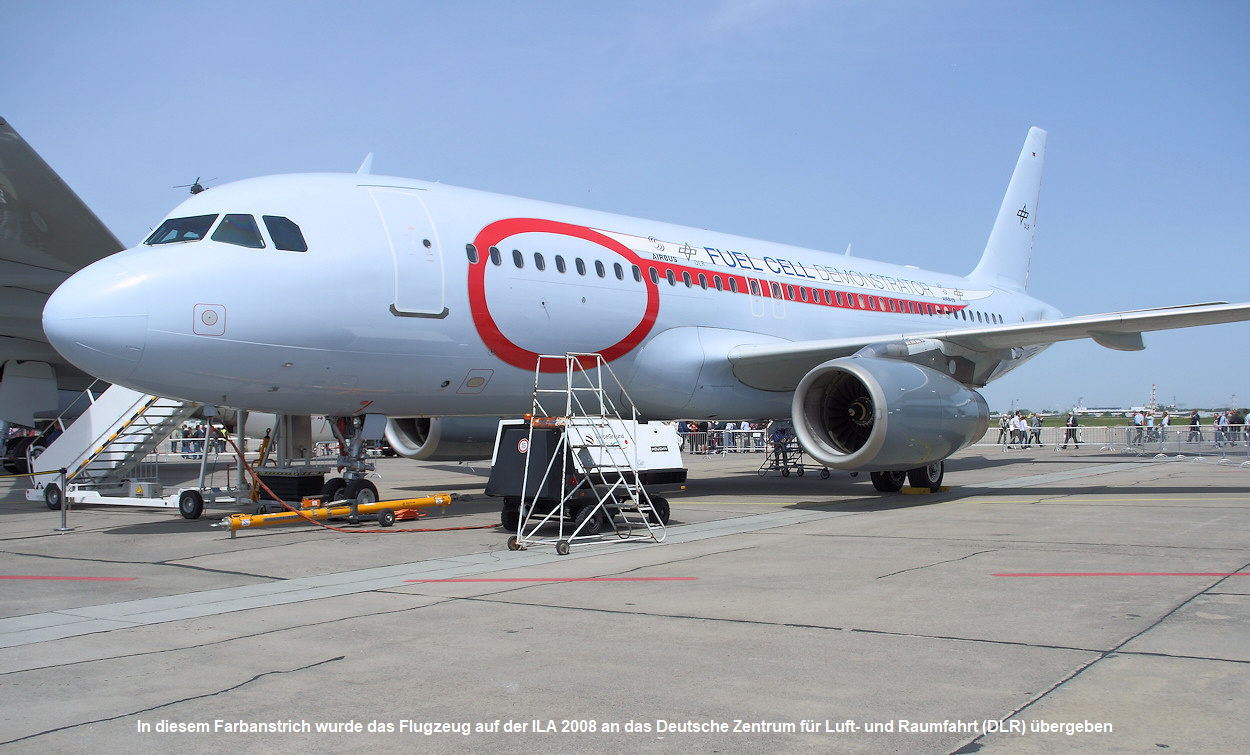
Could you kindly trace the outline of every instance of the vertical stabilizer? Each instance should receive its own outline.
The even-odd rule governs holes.
[[[1029,132],[981,259],[968,278],[999,288],[1023,291],[1027,284],[1047,138],[1047,131],[1034,127]]]

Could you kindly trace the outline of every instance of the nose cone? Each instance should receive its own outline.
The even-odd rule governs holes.
[[[49,298],[43,311],[43,327],[48,340],[61,355],[88,374],[112,382],[124,383],[135,371],[143,352],[148,325],[147,302],[144,292],[145,274],[132,272],[111,257],[90,265],[69,278]]]

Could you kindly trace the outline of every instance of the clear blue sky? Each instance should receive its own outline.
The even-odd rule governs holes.
[[[1050,132],[1030,291],[1071,315],[1214,300],[1250,301],[1250,3],[757,0],[658,2],[126,2],[0,0],[0,111],[125,242],[134,244],[174,206],[197,175],[216,183],[280,172],[354,171],[368,151],[377,153],[373,170],[629,214],[840,252],[963,274],[976,264],[1027,129],[1035,124]],[[1161,401],[1195,405],[1250,404],[1250,323],[1146,335],[1147,351],[1125,355],[1089,343],[1061,344],[985,391],[992,408],[1143,404],[1156,383]]]

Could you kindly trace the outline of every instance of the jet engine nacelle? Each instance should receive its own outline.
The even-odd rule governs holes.
[[[385,436],[392,449],[400,455],[408,458],[431,461],[460,461],[489,459],[492,455],[499,419],[488,417],[436,417],[432,418],[392,418],[388,420]]]
[[[850,357],[831,360],[811,370],[796,387],[792,407],[795,432],[805,452],[823,465],[837,469],[861,471],[898,471],[918,468],[946,458],[985,435],[989,421],[988,405],[980,394],[938,371],[905,361],[872,357]]]

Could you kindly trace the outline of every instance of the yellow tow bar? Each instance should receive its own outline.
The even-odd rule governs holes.
[[[453,494],[439,494],[427,497],[365,503],[357,503],[350,501],[339,501],[323,506],[318,498],[304,498],[298,511],[286,510],[274,513],[254,514],[234,514],[211,525],[216,528],[229,529],[231,538],[241,529],[335,518],[346,518],[353,519],[362,515],[376,516],[380,527],[389,527],[395,522],[395,511],[440,506],[450,506]]]

